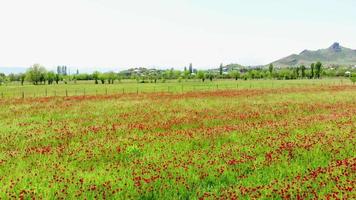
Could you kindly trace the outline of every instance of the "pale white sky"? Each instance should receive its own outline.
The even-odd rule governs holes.
[[[221,63],[238,63],[246,65],[266,64],[282,57],[308,49],[326,48],[336,41],[347,47],[356,48],[356,1],[351,0],[167,0],[0,0],[0,67],[20,66],[25,67],[35,63],[40,63],[49,68],[59,65],[66,65],[72,68],[87,69],[111,69],[120,70],[132,67],[157,67],[166,68],[171,67],[182,68],[192,62],[194,67],[201,68],[217,67]]]

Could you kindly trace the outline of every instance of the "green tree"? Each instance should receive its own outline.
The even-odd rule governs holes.
[[[214,75],[214,74],[210,72],[206,74],[206,78],[210,80],[211,81],[213,81]]]
[[[193,72],[193,68],[192,63],[190,63],[189,68],[189,74],[192,74]]]
[[[311,78],[314,78],[315,74],[314,73],[315,64],[313,62],[311,65]]]
[[[56,77],[56,74],[52,71],[51,71],[47,73],[47,80],[49,85],[53,84],[54,81]]]
[[[190,77],[190,73],[187,69],[186,72],[185,70],[183,75],[185,79],[189,79]]]
[[[109,84],[114,84],[114,80],[115,81],[117,77],[115,73],[111,71],[111,72],[106,73],[106,76]]]
[[[99,80],[100,80],[102,84],[105,84],[105,81],[108,79],[107,74],[101,74],[100,72],[99,76]]]
[[[233,79],[238,80],[240,78],[240,74],[238,70],[232,70],[233,71],[230,71],[229,75],[231,76],[229,77],[235,78]]]
[[[1,86],[4,82],[5,84],[6,79],[6,75],[4,73],[0,73],[0,84]]]
[[[315,65],[315,74],[318,79],[320,79],[322,70],[322,63],[321,62],[317,62]]]
[[[19,76],[21,84],[22,85],[24,85],[25,77],[26,79],[26,74],[24,73],[20,73]]]
[[[356,82],[356,73],[352,73],[354,74],[351,74],[350,79],[354,85]]]
[[[295,71],[295,78],[298,79],[300,75],[299,71],[300,73],[300,68],[298,67],[296,67],[294,71]]]
[[[219,69],[219,73],[221,77],[223,74],[223,64],[221,62]]]
[[[26,73],[26,79],[31,82],[35,85],[37,85],[42,82],[45,81],[46,73],[46,69],[42,66],[39,64],[35,64],[29,68]]]
[[[206,75],[204,72],[205,71],[198,71],[197,75],[198,79],[201,79],[203,83],[205,81]]]
[[[100,76],[100,72],[96,71],[92,74],[93,79],[95,80],[95,84],[98,84],[99,76]]]
[[[55,76],[55,80],[56,84],[59,84],[59,82],[61,79],[61,75],[57,73]]]
[[[305,78],[306,72],[305,74],[306,67],[303,65],[300,66],[301,72],[302,79],[303,78]]]
[[[272,62],[269,66],[269,71],[271,76],[272,75],[274,66],[273,66]]]

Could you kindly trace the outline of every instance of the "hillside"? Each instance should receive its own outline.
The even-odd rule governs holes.
[[[293,54],[289,56],[273,62],[274,65],[278,67],[297,66],[302,64],[309,65],[314,62],[320,61],[325,65],[356,65],[356,50],[351,49],[349,48],[343,47],[338,43],[336,42],[326,49],[320,49],[315,51],[307,50],[302,51],[300,54]]]

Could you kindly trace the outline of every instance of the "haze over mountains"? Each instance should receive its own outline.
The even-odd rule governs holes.
[[[341,46],[338,42],[334,42],[329,48],[316,50],[315,51],[309,50],[305,50],[298,54],[293,54],[287,57],[278,60],[271,63],[276,67],[291,67],[303,65],[309,66],[310,64],[318,61],[322,62],[324,66],[356,66],[356,50],[355,50]],[[4,74],[15,73],[22,73],[26,71],[27,67],[0,67],[0,73],[6,73]],[[86,73],[91,73],[96,70],[103,71],[121,71],[125,69],[119,67],[114,69],[102,67],[99,69],[89,69],[89,68],[79,71]],[[225,66],[227,67],[240,68],[244,66],[235,63]],[[77,67],[67,66],[71,70],[76,71]],[[52,66],[52,68],[47,69],[55,71],[55,66]],[[209,69],[213,69],[217,67],[212,67]],[[194,66],[197,67],[199,70],[199,66]],[[139,65],[134,67],[140,67]]]
[[[273,62],[275,66],[279,67],[298,66],[303,64],[305,65],[309,65],[312,63],[319,61],[328,66],[339,65],[353,66],[356,65],[356,50],[355,50],[341,46],[339,43],[336,42],[329,47],[330,48],[315,50],[317,51],[305,50],[298,54],[293,54],[289,56]]]

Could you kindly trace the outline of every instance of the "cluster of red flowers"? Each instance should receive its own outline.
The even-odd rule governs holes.
[[[108,95],[56,98],[32,98],[21,100],[1,100],[2,115],[9,117],[2,122],[3,130],[0,134],[3,144],[0,148],[0,198],[94,198],[161,198],[238,199],[246,197],[255,198],[307,199],[314,198],[354,198],[356,163],[354,144],[356,129],[356,88],[352,86],[319,86],[317,87],[269,89],[225,90],[205,92],[191,92],[180,94],[158,93]],[[27,112],[19,112],[25,108]]]

